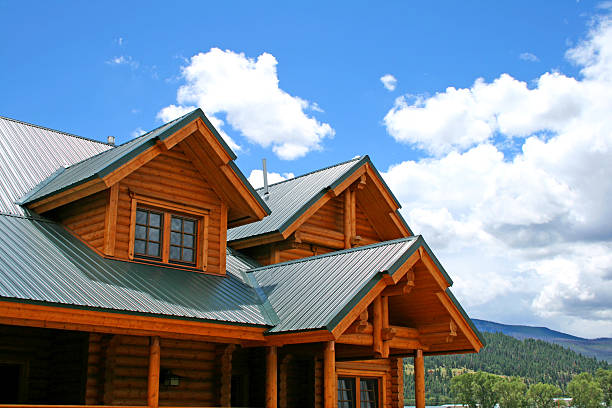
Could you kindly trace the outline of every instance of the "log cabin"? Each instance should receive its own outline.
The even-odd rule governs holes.
[[[399,213],[400,205],[367,155],[255,190],[234,163],[236,157],[200,108],[128,142],[115,146],[0,116],[0,386],[0,405],[36,407],[82,406],[181,407],[253,407],[378,408],[403,407],[403,358],[414,358],[416,407],[425,407],[424,359],[427,355],[479,352],[484,341],[450,290],[452,280],[422,237],[414,235]]]

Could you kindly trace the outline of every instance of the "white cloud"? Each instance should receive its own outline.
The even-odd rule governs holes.
[[[289,160],[301,157],[313,150],[321,149],[322,140],[333,136],[334,132],[329,124],[319,122],[316,118],[304,112],[308,109],[316,112],[319,108],[315,103],[311,103],[299,97],[291,95],[279,87],[279,81],[276,69],[277,61],[271,54],[264,53],[253,59],[232,51],[214,48],[206,53],[200,53],[190,58],[189,64],[182,69],[182,77],[186,83],[179,88],[177,95],[178,105],[171,105],[161,110],[158,116],[162,118],[170,118],[169,111],[176,111],[188,106],[200,106],[212,121],[217,120],[221,127],[226,122],[251,142],[266,148],[271,147],[278,157]],[[218,120],[218,114],[225,114],[225,122]]]
[[[393,164],[383,176],[402,203],[404,214],[415,233],[422,233],[456,282],[455,291],[473,316],[512,323],[544,324],[582,336],[609,336],[612,330],[612,207],[609,203],[612,191],[612,25],[608,18],[593,27],[588,38],[567,53],[568,58],[580,65],[582,77],[574,78],[555,72],[542,74],[532,87],[506,74],[489,83],[479,78],[470,89],[450,88],[431,97],[409,101],[406,97],[399,99],[385,117],[388,132],[398,141],[411,144],[431,153],[433,157]],[[509,143],[520,148],[517,152],[505,150]]]
[[[527,52],[524,52],[519,55],[519,59],[526,61],[533,62],[539,62],[539,59],[535,54]]]
[[[131,132],[131,137],[134,138],[138,137],[146,133],[147,132],[140,127],[137,128]]]
[[[394,91],[396,88],[397,83],[397,79],[392,75],[390,74],[386,74],[380,78],[381,83],[382,82],[384,87],[389,91]]]
[[[132,69],[134,70],[138,69],[140,65],[138,61],[135,61],[131,56],[119,55],[121,56],[116,56],[106,61],[107,64],[112,65],[118,66],[123,65],[128,66]]]
[[[260,188],[264,186],[263,171],[258,169],[254,169],[256,170],[252,170],[248,178],[248,180],[255,189]],[[281,174],[272,172],[268,172],[268,183],[269,185],[295,177],[293,173],[285,173]]]

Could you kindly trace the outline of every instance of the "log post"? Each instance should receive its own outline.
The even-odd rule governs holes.
[[[381,357],[383,353],[382,330],[382,325],[383,321],[382,314],[382,303],[380,295],[374,300],[373,305],[373,348],[374,352],[377,357]]]
[[[337,381],[335,367],[335,341],[328,341],[325,346],[324,353],[323,372],[324,370],[324,408],[335,408],[337,404]]]
[[[160,340],[158,336],[150,336],[149,355],[148,380],[148,406],[151,408],[158,408],[159,404],[159,393],[160,371]]]
[[[277,408],[277,346],[269,346],[266,350],[266,397],[265,408]]]
[[[344,223],[343,227],[344,231],[344,248],[346,249],[351,248],[352,233],[351,220],[351,199],[350,192],[347,188],[344,193]]]
[[[382,322],[382,331],[386,332],[390,329],[389,322],[389,317],[388,296],[381,296],[381,300]],[[388,339],[383,339],[382,356],[384,358],[389,358],[389,344]]]
[[[415,351],[414,364],[414,368],[415,390],[415,396],[416,408],[425,408],[425,394],[424,363],[423,350],[419,349]]]

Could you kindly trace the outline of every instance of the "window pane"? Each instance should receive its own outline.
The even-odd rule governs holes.
[[[149,235],[148,239],[151,241],[158,242],[160,241],[160,230],[156,228],[149,228]]]
[[[360,392],[361,408],[377,408],[378,386],[378,379],[361,379],[360,384]]]
[[[160,255],[160,248],[159,244],[155,243],[149,242],[147,246],[147,255],[152,256],[159,257]]]
[[[189,248],[194,248],[194,237],[191,235],[183,235],[183,246]]]
[[[183,261],[192,263],[193,261],[193,251],[190,249],[184,248],[183,251],[183,255],[182,259]]]
[[[135,253],[140,254],[144,254],[145,252],[145,241],[140,240],[136,240],[135,242],[134,251]]]
[[[149,225],[157,227],[159,227],[161,223],[161,215],[156,213],[150,212],[149,215]]]
[[[176,245],[181,245],[181,234],[176,232],[171,232],[171,244]]]
[[[184,220],[183,223],[183,231],[186,233],[193,234],[194,232],[195,223],[194,221]]]
[[[141,210],[137,210],[136,215],[136,223],[145,225],[147,220],[147,212]]]
[[[180,247],[175,246],[171,246],[170,249],[170,259],[177,260],[181,260]]]
[[[146,237],[146,227],[144,226],[136,225],[135,230],[135,235],[136,239],[145,239]]]
[[[181,219],[176,217],[172,217],[171,224],[171,229],[174,231],[181,231],[182,220]]]
[[[338,408],[355,408],[355,378],[338,378]]]

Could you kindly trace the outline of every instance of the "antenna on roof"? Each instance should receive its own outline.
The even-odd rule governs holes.
[[[264,191],[264,195],[267,199],[268,193],[269,195],[268,185],[267,168],[266,164],[266,160],[264,157],[262,160],[263,167],[263,171]]]
[[[114,146],[115,144],[115,137],[113,136],[107,136],[107,144]]]

